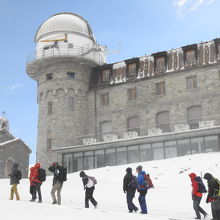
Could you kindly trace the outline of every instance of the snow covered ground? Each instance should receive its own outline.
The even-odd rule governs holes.
[[[192,172],[203,176],[205,172],[209,172],[220,179],[220,152],[214,153],[210,153],[193,155],[170,159],[153,161],[126,165],[110,167],[106,167],[93,170],[85,171],[87,175],[95,176],[98,182],[94,195],[99,204],[98,208],[94,209],[91,204],[90,209],[84,209],[84,192],[81,179],[79,176],[79,172],[68,175],[68,179],[64,184],[62,191],[62,205],[60,206],[51,204],[52,200],[50,194],[52,183],[52,177],[47,177],[47,181],[43,183],[42,188],[43,204],[29,202],[30,198],[29,189],[29,181],[23,178],[18,188],[21,199],[20,201],[9,201],[10,186],[8,179],[0,180],[0,212],[1,220],[36,220],[48,218],[48,220],[73,219],[77,220],[80,219],[109,220],[116,219],[127,220],[134,219],[163,220],[171,218],[184,219],[192,219],[196,216],[192,208],[191,191],[191,183],[188,174]],[[155,188],[149,190],[146,198],[149,215],[142,215],[138,213],[128,213],[126,201],[126,197],[122,189],[122,184],[125,171],[128,166],[132,167],[134,172],[138,164],[143,166],[145,171],[151,175]],[[208,213],[211,218],[211,213],[210,204],[205,203],[206,194],[202,200],[201,205]],[[138,192],[133,202],[139,206],[138,201]]]

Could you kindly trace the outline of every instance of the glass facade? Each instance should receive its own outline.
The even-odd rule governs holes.
[[[204,152],[220,151],[219,142],[219,135],[209,135],[211,136],[196,137],[190,138],[180,139],[169,141],[164,141],[153,143],[149,143],[137,145],[132,145],[120,147],[114,147],[107,149],[98,150],[63,154],[63,165],[67,167],[69,173],[75,172],[80,170],[84,170],[102,167],[106,166],[110,166],[131,163],[153,160],[157,160],[161,159],[187,155]]]

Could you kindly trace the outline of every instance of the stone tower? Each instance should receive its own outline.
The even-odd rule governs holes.
[[[87,133],[86,129],[88,106],[87,96],[91,71],[93,67],[104,64],[106,55],[106,47],[97,44],[94,37],[90,26],[86,20],[77,14],[69,13],[60,13],[54,15],[40,25],[35,36],[36,50],[28,58],[26,69],[28,75],[37,82],[37,99],[39,107],[38,120],[37,153],[36,157],[37,161],[41,163],[43,167],[47,167],[51,162],[57,160],[56,156],[51,150],[72,145],[79,144],[80,139],[79,137]]]

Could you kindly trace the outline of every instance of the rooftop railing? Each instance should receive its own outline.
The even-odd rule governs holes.
[[[104,64],[105,62],[102,55],[102,51],[100,49],[94,48],[83,47],[77,46],[73,46],[70,48],[69,48],[66,46],[62,46],[50,45],[50,46],[39,49],[34,51],[27,57],[27,61],[26,64],[29,64],[37,60],[41,60],[46,58],[55,57],[75,57],[87,59],[95,62],[100,65]]]

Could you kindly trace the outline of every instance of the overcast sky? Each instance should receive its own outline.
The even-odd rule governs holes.
[[[38,108],[36,100],[36,83],[27,76],[25,69],[27,56],[35,49],[34,38],[35,33],[40,24],[54,14],[62,12],[71,12],[79,14],[89,22],[92,28],[97,41],[99,43],[107,46],[109,51],[108,59],[108,63],[115,62],[131,58],[179,47],[204,41],[208,41],[216,38],[220,38],[220,0],[108,0],[16,0],[0,0],[0,46],[1,50],[0,57],[0,117],[4,110],[10,123],[10,130],[13,135],[22,139],[30,146],[33,152],[31,156],[30,164],[35,162],[35,158],[37,130]]]

